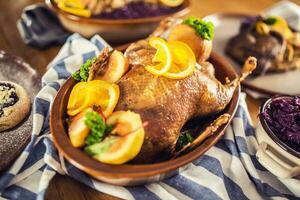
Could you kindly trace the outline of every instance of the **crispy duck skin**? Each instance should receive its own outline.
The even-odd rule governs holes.
[[[234,92],[239,83],[247,77],[256,68],[256,59],[252,57],[247,59],[239,77],[232,81],[226,80],[225,85],[216,79],[214,73],[214,66],[208,62],[204,62],[199,65],[192,75],[183,79],[176,80],[163,77],[158,77],[146,71],[144,66],[153,64],[152,59],[157,50],[149,46],[148,40],[141,40],[130,45],[125,52],[125,56],[128,60],[130,70],[117,82],[120,90],[120,97],[117,105],[114,111],[123,110],[128,110],[139,113],[145,125],[145,137],[143,145],[139,153],[132,162],[142,164],[155,162],[166,156],[173,157],[183,152],[175,152],[175,146],[182,129],[186,122],[195,117],[201,117],[210,116],[224,110],[231,100]],[[217,118],[204,132],[205,137],[214,133],[218,127],[227,122],[230,116],[225,113]],[[98,58],[102,61],[94,66],[90,74],[90,78],[94,78],[104,70],[102,66],[109,56],[108,49],[105,49]],[[171,17],[161,23],[157,30],[150,36],[159,36],[176,22]],[[183,149],[184,151],[199,144],[204,139],[202,135]]]
[[[145,139],[141,151],[133,161],[135,163],[147,163],[155,161],[159,155],[167,154],[173,151],[183,125],[189,120],[195,117],[207,116],[220,112],[228,105],[239,82],[245,78],[256,67],[256,58],[249,58],[240,77],[224,85],[215,78],[213,66],[207,62],[194,71],[192,75],[184,79],[176,80],[155,76],[145,70],[143,66],[152,61],[155,50],[148,46],[148,41],[140,41],[133,44],[126,50],[125,55],[128,59],[131,69],[128,73],[124,75],[118,83],[120,90],[120,98],[115,110],[130,110],[140,114],[143,122],[149,122],[145,129]]]

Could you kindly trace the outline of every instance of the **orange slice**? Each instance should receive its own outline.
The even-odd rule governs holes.
[[[76,15],[84,17],[88,17],[87,18],[91,16],[91,11],[87,9],[85,9],[84,10],[83,5],[79,5],[74,2],[68,2],[60,1],[57,5],[60,9],[66,12]]]
[[[118,101],[120,93],[118,85],[109,83],[105,81],[101,80],[94,80],[89,82],[88,83],[88,95],[92,100],[93,98],[93,105],[99,105],[101,108],[105,117],[108,117],[113,111]]]
[[[180,5],[185,1],[183,0],[160,0],[160,2],[167,6],[172,7],[176,7]]]
[[[271,30],[276,31],[280,33],[284,36],[284,38],[288,39],[292,37],[293,35],[293,34],[288,25],[288,24],[284,18],[280,16],[277,16],[275,17],[277,21],[272,25],[270,26],[271,28]]]
[[[162,75],[168,78],[175,79],[181,79],[186,77],[190,75],[194,72],[196,64],[196,59],[194,53],[190,47],[185,43],[178,41],[170,41],[168,44],[170,48],[171,49],[172,49],[171,53],[172,53],[173,62],[169,71]]]
[[[157,50],[156,53],[153,58],[153,63],[158,63],[157,65],[151,66],[146,66],[145,69],[149,72],[155,75],[161,75],[165,73],[170,69],[172,61],[171,53],[168,46],[167,42],[161,38],[156,37],[152,37],[149,41],[149,45]]]
[[[86,108],[87,108],[89,103],[87,97],[86,99],[87,93],[87,83],[85,82],[78,82],[73,88],[70,95],[67,107],[67,111],[68,115],[73,116],[74,116],[82,111]]]
[[[68,104],[67,108],[67,112],[69,116],[74,116],[88,107],[92,107],[95,105],[100,106],[102,110],[105,117],[109,116],[113,111],[118,101],[119,97],[119,88],[116,84],[112,84],[102,80],[95,80],[88,82],[81,82],[76,84],[72,91],[70,95]]]

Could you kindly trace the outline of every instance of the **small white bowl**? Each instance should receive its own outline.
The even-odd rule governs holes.
[[[256,128],[256,137],[258,141],[259,145],[258,149],[256,153],[256,156],[259,162],[267,169],[276,176],[282,178],[288,178],[295,177],[300,175],[300,153],[290,147],[281,141],[272,131],[269,127],[265,120],[263,116],[260,115],[258,124]],[[285,97],[291,97],[289,96],[278,96],[273,98],[272,98],[267,101],[262,105],[261,109],[261,113],[263,112],[268,104],[272,102],[272,100]]]

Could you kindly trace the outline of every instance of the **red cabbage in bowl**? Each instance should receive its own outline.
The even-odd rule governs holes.
[[[270,101],[266,106],[264,110],[261,114],[265,120],[267,124],[274,134],[284,143],[288,146],[295,150],[295,151],[300,152],[300,97],[285,96],[283,97],[277,97]]]
[[[171,14],[177,12],[181,7],[172,8],[158,4],[150,4],[142,2],[134,2],[127,5],[122,8],[116,9],[110,12],[104,12],[99,15],[94,16],[97,18],[112,19],[132,19],[149,17],[153,17],[163,15]]]

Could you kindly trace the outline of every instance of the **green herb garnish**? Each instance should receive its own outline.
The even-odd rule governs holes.
[[[186,145],[189,143],[191,143],[194,139],[189,131],[185,131],[181,133],[177,141],[176,146],[176,151],[180,150],[181,149]]]
[[[196,17],[190,17],[186,19],[182,22],[182,23],[190,26],[195,29],[197,33],[202,39],[207,40],[212,40],[214,36],[214,26],[212,22],[207,22],[203,20],[195,18]]]
[[[273,25],[277,22],[277,18],[275,17],[268,17],[268,18],[263,20],[264,23],[268,25]]]
[[[89,69],[91,65],[95,62],[96,58],[96,57],[89,59],[83,64],[81,66],[79,70],[72,74],[72,76],[75,80],[85,82],[83,81],[87,81],[89,74]]]
[[[94,144],[102,141],[106,135],[106,133],[110,132],[112,129],[112,127],[111,126],[107,126],[103,120],[97,112],[93,111],[89,112],[87,112],[85,116],[85,121],[84,121],[86,125],[90,130],[90,133],[85,140],[85,144],[88,145],[92,145]]]

